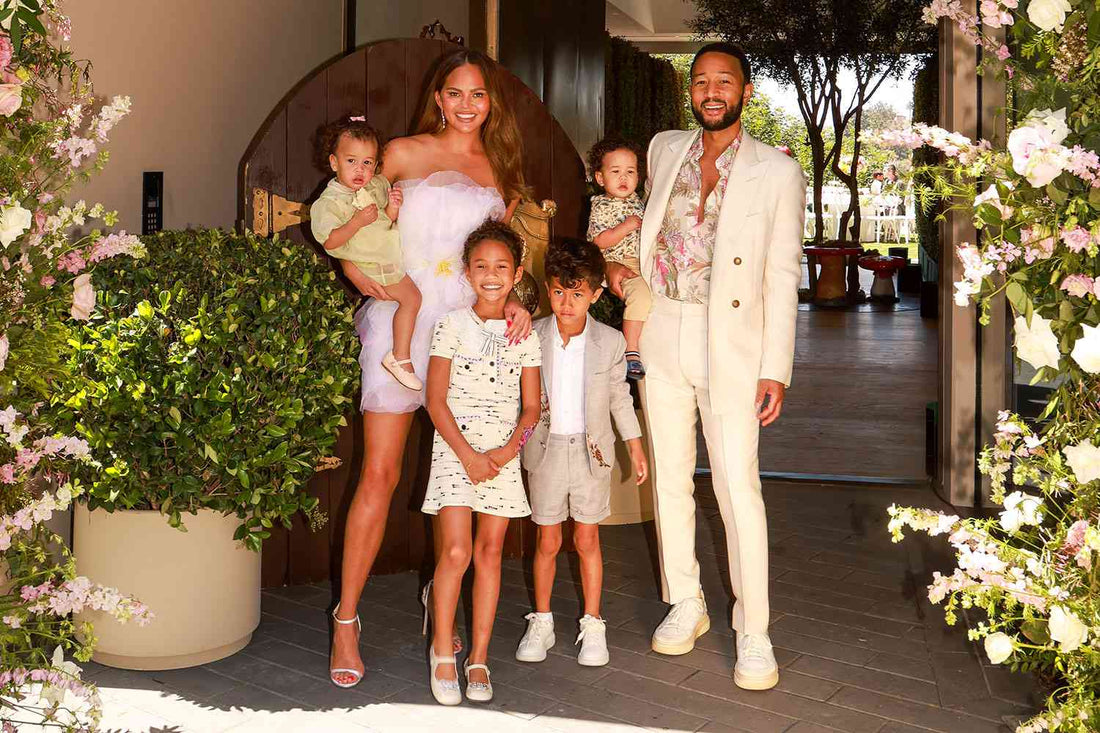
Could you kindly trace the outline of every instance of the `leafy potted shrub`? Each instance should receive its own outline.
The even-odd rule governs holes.
[[[80,568],[120,582],[158,610],[158,624],[124,634],[101,633],[95,659],[114,666],[149,669],[191,666],[227,656],[246,645],[259,620],[259,548],[276,522],[288,527],[295,512],[316,513],[317,500],[303,491],[319,460],[330,452],[357,383],[357,341],[352,324],[352,308],[330,270],[306,245],[211,229],[163,233],[145,239],[148,257],[99,269],[98,311],[69,337],[71,384],[59,400],[74,432],[88,442],[104,469],[81,477],[88,490],[76,512],[73,544]]]

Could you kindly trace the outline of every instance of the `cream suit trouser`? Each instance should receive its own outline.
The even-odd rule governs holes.
[[[646,367],[643,396],[653,463],[654,504],[662,577],[662,591],[665,602],[674,603],[697,596],[700,591],[700,570],[695,550],[696,510],[693,479],[696,465],[696,409],[701,419],[712,471],[713,486],[725,528],[731,582],[735,598],[731,627],[742,633],[767,633],[769,618],[766,516],[758,469],[759,422],[754,411],[755,394],[744,395],[744,404],[732,405],[721,416],[713,412],[708,389],[708,327],[707,306],[683,303],[654,295],[654,306],[641,334],[640,351]]]

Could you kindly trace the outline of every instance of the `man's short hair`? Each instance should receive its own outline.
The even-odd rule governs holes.
[[[587,282],[593,292],[601,287],[605,277],[606,267],[602,251],[592,242],[578,239],[563,237],[552,242],[549,246],[544,259],[544,275],[548,284],[555,277],[564,288],[578,288],[581,282]]]
[[[691,74],[693,74],[695,65],[699,58],[706,53],[722,53],[736,58],[740,63],[744,78],[744,83],[747,84],[751,82],[751,63],[745,53],[739,46],[727,41],[720,41],[706,44],[696,52],[691,65]]]

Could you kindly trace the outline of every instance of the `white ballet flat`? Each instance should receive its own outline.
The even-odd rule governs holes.
[[[464,664],[464,672],[467,680],[466,695],[468,700],[480,702],[490,702],[493,698],[493,689],[491,683],[491,674],[489,668],[484,664],[471,664],[468,658]],[[470,670],[480,669],[485,671],[487,682],[470,682]]]
[[[330,668],[330,681],[335,685],[341,688],[350,688],[356,686],[363,679],[363,672],[354,669],[346,668]],[[336,624],[345,625],[355,624],[361,635],[361,624],[358,614],[352,619],[345,620],[338,618],[337,614],[339,607],[338,604],[332,613],[332,618]],[[337,674],[347,674],[353,676],[354,680],[350,682],[341,682],[336,679]]]
[[[459,705],[462,701],[463,696],[457,679],[453,680],[438,679],[436,675],[437,667],[441,664],[457,664],[454,655],[436,657],[433,646],[429,646],[430,682],[430,688],[433,696],[440,705],[451,706]]]
[[[423,387],[422,381],[417,377],[415,373],[405,370],[402,365],[411,364],[411,359],[397,360],[391,349],[385,356],[382,361],[382,366],[400,383],[405,387],[411,390],[420,391]]]

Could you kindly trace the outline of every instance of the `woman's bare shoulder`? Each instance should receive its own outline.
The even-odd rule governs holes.
[[[391,183],[395,181],[415,177],[415,171],[416,163],[425,159],[425,155],[429,155],[435,144],[435,139],[430,133],[391,139],[386,145],[383,154],[383,172]]]

